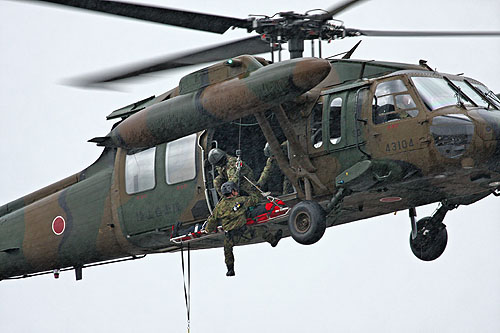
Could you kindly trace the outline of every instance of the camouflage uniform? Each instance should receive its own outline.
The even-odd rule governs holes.
[[[275,237],[268,231],[267,227],[263,226],[254,229],[246,227],[246,212],[249,207],[256,205],[259,199],[256,195],[250,196],[236,196],[229,198],[225,197],[219,202],[214,210],[212,215],[208,218],[205,230],[208,232],[214,232],[220,222],[225,232],[224,247],[225,264],[228,268],[234,265],[233,247],[243,240],[250,240],[255,237],[259,236],[269,243],[275,242]]]
[[[276,159],[273,154],[267,158],[266,164],[260,175],[257,185],[262,188],[267,184],[267,190],[271,191],[271,188],[276,189],[280,185],[275,182],[269,181],[275,178],[283,179],[282,188],[282,194],[292,193],[294,191],[292,186],[290,182],[286,176],[284,176],[282,172],[277,163]],[[288,155],[287,140],[281,144],[281,148],[285,155]],[[272,186],[276,184],[278,186]]]
[[[216,168],[218,175],[214,180],[214,186],[217,190],[220,196],[222,196],[220,189],[221,185],[227,181],[231,181],[238,185],[238,179],[237,158],[229,155],[227,155],[227,162],[222,166],[217,166]],[[253,171],[245,162],[241,161],[240,176],[240,190],[245,191],[249,195],[256,195],[259,199],[259,192],[246,180],[242,177],[244,176],[254,183],[255,183],[253,176]]]
[[[280,180],[283,179],[282,188],[282,194],[293,193],[293,188],[290,182],[287,177],[282,174],[281,170],[277,164],[275,157],[269,157],[266,162],[266,164],[258,180],[257,185],[262,188],[267,184],[268,184],[267,190],[271,191],[271,187],[272,188],[276,189],[279,185],[275,187],[271,184],[270,180],[278,176]]]

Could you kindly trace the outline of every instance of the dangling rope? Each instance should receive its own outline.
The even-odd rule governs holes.
[[[238,150],[236,151],[237,161],[237,172],[238,182],[237,186],[238,188],[238,192],[240,192],[240,172],[242,164],[241,157],[241,142],[242,122],[242,118],[240,118],[239,123],[239,129],[238,146]]]
[[[184,287],[185,299],[187,314],[187,332],[189,333],[190,331],[190,246],[188,243],[187,248],[187,267],[188,265],[187,272],[187,281],[186,278],[185,269],[183,245],[181,243],[181,254],[182,268]]]

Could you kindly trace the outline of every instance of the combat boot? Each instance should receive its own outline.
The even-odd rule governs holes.
[[[230,277],[231,276],[235,276],[234,265],[229,265],[227,266],[228,272],[227,270],[226,276]]]
[[[281,229],[279,229],[274,236],[274,239],[271,243],[270,241],[270,245],[273,247],[276,247],[278,243],[282,237],[283,233]]]

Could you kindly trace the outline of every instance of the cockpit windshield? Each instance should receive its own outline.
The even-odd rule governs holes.
[[[472,84],[472,85],[481,92],[482,92],[484,96],[488,97],[494,104],[494,106],[496,109],[500,109],[500,99],[490,90],[485,86],[481,84],[475,83]]]
[[[473,85],[466,81],[452,80],[446,78],[428,77],[421,77],[415,76],[411,78],[416,88],[424,103],[431,111],[447,106],[462,104],[466,106],[477,106],[487,108],[492,105],[491,100],[495,103],[494,107],[498,108],[500,101],[498,102],[488,95],[488,89],[481,85]]]
[[[450,86],[448,82],[441,78],[431,77],[412,77],[412,80],[415,86],[425,105],[432,111],[442,107],[453,105],[457,104],[459,100],[456,91]]]
[[[452,83],[461,89],[462,92],[473,100],[474,103],[478,106],[488,108],[489,103],[478,94],[472,87],[468,85],[465,81],[451,80]]]

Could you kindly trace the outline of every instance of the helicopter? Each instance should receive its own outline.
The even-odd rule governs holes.
[[[498,97],[479,81],[458,75],[443,74],[432,69],[424,61],[414,65],[374,61],[301,59],[301,42],[280,33],[268,41],[260,36],[266,47],[276,41],[287,41],[294,60],[275,62],[252,56],[237,56],[185,76],[179,86],[161,95],[136,102],[112,112],[107,119],[121,119],[108,135],[90,140],[106,148],[97,162],[85,170],[52,185],[3,206],[1,223],[5,236],[0,251],[5,259],[3,278],[20,277],[72,266],[80,279],[83,266],[129,256],[178,251],[180,247],[171,244],[169,231],[175,221],[188,226],[204,221],[218,200],[210,180],[212,170],[205,160],[209,150],[219,146],[230,152],[240,145],[255,170],[261,169],[266,159],[258,153],[267,141],[275,153],[281,171],[293,183],[294,191],[279,197],[292,207],[290,218],[275,224],[302,244],[317,243],[327,227],[409,208],[412,231],[410,243],[416,256],[423,260],[435,260],[445,249],[447,237],[443,219],[448,210],[475,202],[490,194],[498,194],[499,181],[495,168]],[[283,11],[277,23],[268,17],[243,28],[255,28],[262,35],[271,33],[261,27],[294,23],[310,19],[323,23],[325,14],[299,15]],[[140,174],[127,174],[128,161],[151,161],[151,157],[159,169],[153,172],[153,185]],[[19,233],[19,214],[36,225],[41,216],[51,222],[51,228],[34,232],[29,239]],[[255,116],[263,133],[246,145],[235,140],[239,131],[249,138],[256,130],[246,123],[229,129],[224,125],[242,118],[246,121]],[[346,29],[342,26],[326,25],[326,40],[379,32]],[[432,202],[441,202],[441,206],[433,216],[416,222],[414,208]],[[220,99],[235,100],[239,94],[249,96],[248,90],[238,90],[242,82],[259,98],[249,100],[245,109],[226,104]],[[88,220],[89,207],[96,202],[106,205],[95,211],[93,232],[89,223],[79,224],[76,212],[81,209]],[[93,245],[83,236],[74,244],[67,235],[79,227],[84,232],[98,233],[99,241]],[[68,247],[60,259],[56,249],[61,243],[45,243],[49,237],[60,237]],[[185,129],[185,119],[175,122],[180,113],[169,119],[176,110],[182,110],[182,116],[195,120]],[[437,102],[429,91],[429,86],[442,89]],[[288,141],[288,156],[284,156],[278,146],[284,140]],[[198,243],[199,248],[220,246],[220,242]],[[31,258],[29,262],[12,260],[21,253]],[[176,156],[179,149],[190,156],[190,161]],[[153,115],[158,117],[145,126],[144,119]],[[92,192],[92,202],[79,207],[89,196]],[[166,180],[160,185],[158,176],[161,172]],[[236,93],[224,98],[224,90]],[[179,170],[189,174],[178,179]],[[164,204],[165,197],[172,197],[168,204]],[[475,154],[470,153],[472,146],[478,150]],[[202,91],[205,95],[198,99],[197,94]],[[78,195],[70,198],[73,190]],[[48,251],[56,257],[47,257]]]

